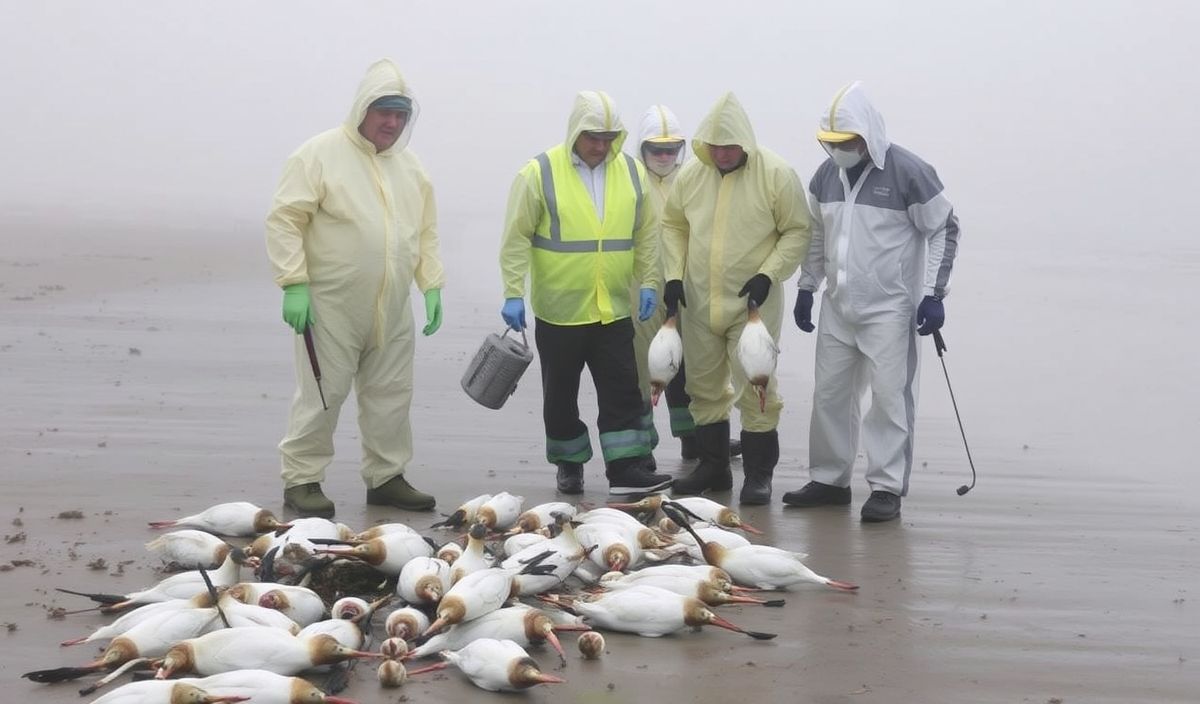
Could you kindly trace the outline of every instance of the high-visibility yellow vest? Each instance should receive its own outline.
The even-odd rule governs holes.
[[[640,225],[643,194],[636,163],[631,157],[621,154],[605,163],[604,220],[598,217],[591,198],[572,163],[569,146],[559,145],[537,156],[544,204],[542,216],[532,238],[531,303],[536,318],[558,325],[581,325],[599,322],[608,323],[630,316],[629,290],[634,270],[634,233]]]

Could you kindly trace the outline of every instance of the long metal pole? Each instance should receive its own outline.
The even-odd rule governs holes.
[[[955,397],[946,366],[943,354],[947,349],[940,331],[934,331],[933,334],[936,350],[943,369],[954,410],[972,473],[972,479],[970,485],[962,485],[957,490],[957,494],[961,496],[965,494],[975,487],[977,476]]]

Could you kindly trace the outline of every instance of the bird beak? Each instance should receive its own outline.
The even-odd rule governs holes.
[[[730,622],[719,616],[714,615],[709,622],[713,625],[729,630],[747,635],[753,638],[761,640],[769,640],[775,638],[777,634],[764,633],[746,630]]]
[[[545,673],[540,672],[532,679],[535,683],[544,684],[557,684],[566,683],[565,679]]]
[[[229,703],[231,704],[239,702],[249,701],[251,697],[232,695],[219,696],[211,695],[204,698],[203,703],[208,704]]]
[[[544,635],[546,639],[559,654],[563,666],[567,665],[567,660],[564,649],[560,641],[557,637],[553,630],[551,630]]]
[[[326,695],[323,700],[324,704],[358,704],[353,700],[330,695]]]
[[[759,398],[760,412],[765,412],[766,394],[765,387],[761,387],[755,386],[756,392]]]
[[[656,407],[663,389],[656,384],[652,384],[652,406]]]
[[[746,532],[756,535],[763,535],[763,531],[752,526],[752,525],[742,522],[738,527]]]

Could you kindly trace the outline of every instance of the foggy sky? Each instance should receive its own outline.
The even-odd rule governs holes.
[[[1146,462],[1145,448],[1183,441],[1199,424],[1195,281],[1200,280],[1200,258],[1190,206],[1200,143],[1198,2],[948,0],[829,2],[368,2],[68,2],[8,3],[0,20],[2,166],[0,170],[0,244],[15,241],[37,224],[66,251],[83,237],[103,251],[125,247],[111,232],[160,233],[163,244],[187,253],[200,245],[262,280],[263,301],[276,298],[263,249],[263,221],[284,160],[304,140],[343,121],[367,65],[385,55],[398,61],[423,108],[410,147],[421,157],[436,185],[447,274],[447,332],[476,337],[461,311],[473,310],[497,325],[502,293],[495,263],[505,199],[514,174],[526,160],[563,139],[573,95],[581,89],[605,89],[615,98],[630,130],[653,102],[672,106],[689,134],[721,93],[733,89],[749,113],[759,143],[785,156],[806,183],[824,156],[813,136],[818,118],[841,85],[859,78],[886,120],[889,137],[937,167],[964,232],[947,311],[952,366],[976,441],[1019,450],[1024,443],[1054,446],[1074,461],[1119,472]],[[782,341],[790,402],[810,394],[812,339],[786,324]],[[941,378],[926,376],[921,417],[943,425],[953,422]],[[1189,463],[1151,461],[1150,465],[1200,483]],[[788,432],[806,432],[800,404],[790,411]],[[274,303],[262,303],[263,325],[280,325]],[[942,373],[930,352],[924,374]]]
[[[1200,120],[1193,67],[1200,52],[1194,39],[1200,8],[1190,2],[932,2],[465,2],[50,2],[9,4],[0,23],[0,51],[5,69],[0,135],[6,156],[0,174],[0,202],[10,213],[85,212],[130,224],[166,215],[222,229],[260,226],[285,156],[307,138],[342,121],[367,64],[383,55],[395,58],[419,97],[423,110],[411,144],[433,176],[444,218],[500,218],[510,178],[525,160],[562,139],[574,92],[601,88],[614,96],[630,129],[655,101],[672,106],[690,132],[722,91],[735,90],[750,115],[760,143],[785,156],[806,182],[823,156],[813,137],[817,118],[841,84],[860,78],[887,121],[889,136],[937,166],[975,247],[1000,240],[1048,247],[1119,246],[1130,237],[1191,247],[1190,223],[1175,216],[1176,195],[1162,185],[1190,177],[1192,158],[1200,152],[1196,130],[1165,131]]]

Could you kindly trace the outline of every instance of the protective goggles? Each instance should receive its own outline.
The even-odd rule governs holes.
[[[677,155],[683,147],[683,143],[658,144],[648,143],[643,148],[646,153],[653,156],[670,156]]]

